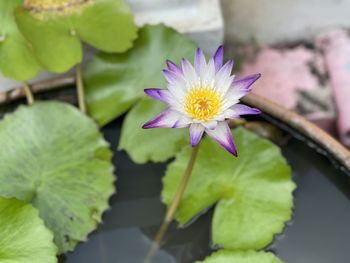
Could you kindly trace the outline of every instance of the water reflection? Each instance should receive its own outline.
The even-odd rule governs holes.
[[[350,245],[349,241],[350,231],[350,186],[343,173],[335,168],[332,163],[302,142],[292,139],[283,149],[284,154],[292,167],[294,179],[298,186],[295,195],[295,205],[293,221],[289,223],[284,233],[276,238],[270,247],[287,263],[309,263],[313,262],[322,263],[336,262],[341,263],[349,263],[350,253]],[[124,152],[118,152],[115,156],[113,161],[116,167],[116,172],[118,176],[117,189],[118,194],[112,197],[110,201],[112,208],[104,214],[103,221],[97,231],[90,235],[88,242],[79,244],[74,252],[66,255],[65,263],[141,263],[161,222],[164,215],[164,207],[160,201],[161,179],[165,170],[166,164],[155,164],[135,165]],[[203,258],[211,253],[210,242],[210,224],[213,210],[209,211],[185,229],[177,229],[174,224],[170,227],[161,250],[156,256],[153,263],[192,263]],[[120,123],[114,123],[104,128],[105,137],[112,143],[112,149],[116,149],[120,130]]]
[[[85,245],[84,243],[85,249],[79,249],[67,258],[66,263],[71,263],[82,262],[114,263],[118,262],[131,263],[142,262],[152,243],[152,240],[148,237],[138,228],[134,227],[135,228],[120,228],[107,232],[103,232],[97,235],[93,235]],[[153,262],[162,262],[177,263],[176,259],[166,251],[160,250],[155,254]],[[86,253],[86,251],[90,251],[94,253]]]

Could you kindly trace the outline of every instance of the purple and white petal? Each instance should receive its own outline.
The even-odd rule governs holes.
[[[172,94],[168,90],[156,88],[150,88],[144,90],[145,94],[157,100],[164,102],[168,104],[172,104],[176,103],[176,100]]]
[[[213,57],[214,58],[215,68],[216,72],[218,72],[222,66],[223,64],[223,46],[219,46]]]
[[[233,155],[237,157],[237,153],[235,143],[234,143],[231,131],[228,125],[225,121],[221,121],[223,122],[219,122],[217,126],[214,130],[210,130],[206,129],[205,132],[211,137],[215,140],[229,152]]]
[[[223,121],[227,119],[233,119],[241,117],[236,112],[230,108],[228,108],[219,115],[218,114],[217,120],[219,121]]]
[[[181,75],[178,74],[174,72],[167,69],[164,69],[163,72],[163,74],[168,83],[173,84],[179,83],[178,82],[182,79]]]
[[[203,135],[205,129],[203,125],[195,123],[194,123],[190,125],[190,130],[189,128],[190,134],[190,142],[193,148],[194,147],[200,142],[200,141]]]
[[[166,61],[166,62],[168,69],[169,70],[179,75],[183,73],[182,72],[181,68],[176,65],[176,64],[169,60]]]
[[[209,61],[207,66],[202,76],[201,77],[201,83],[203,87],[207,87],[215,84],[215,72],[216,74],[214,60],[212,57]]]
[[[241,79],[236,80],[232,83],[232,87],[233,89],[244,90],[251,90],[250,87],[255,81],[261,77],[261,74],[253,74],[255,75],[250,75]]]
[[[256,74],[245,77],[245,78],[233,81],[232,85],[227,92],[224,98],[222,109],[224,111],[226,110],[235,104],[239,102],[239,100],[250,92],[251,92],[251,86],[256,80],[260,78],[261,74]]]
[[[230,88],[224,97],[223,109],[226,109],[239,102],[239,98],[240,99],[248,94],[252,90],[241,90]]]
[[[259,109],[250,107],[246,105],[242,104],[235,104],[229,109],[231,110],[237,115],[252,115],[261,114],[261,111]]]
[[[186,117],[180,113],[170,108],[167,109],[154,118],[142,126],[142,128],[146,129],[155,128],[182,128],[187,127],[190,123],[190,119]]]
[[[215,79],[215,85],[218,90],[223,94],[226,94],[227,90],[231,87],[233,82],[234,76],[231,76],[232,69],[233,65],[233,60],[229,60],[216,74]]]
[[[210,129],[211,130],[215,129],[218,123],[216,120],[211,120],[213,121],[208,121],[200,123],[207,129]]]
[[[236,104],[225,110],[219,117],[218,115],[218,119],[222,120],[227,119],[233,119],[238,118],[242,115],[251,115],[260,114],[261,112],[259,109],[253,108],[250,107],[242,104]]]
[[[185,98],[187,94],[187,89],[185,84],[168,84],[167,88],[168,88],[169,91],[178,102],[181,103],[181,106],[184,102]]]
[[[180,101],[185,97],[187,91],[187,87],[186,82],[181,74],[174,73],[174,72],[167,69],[163,69],[163,74],[168,82],[167,88],[172,94],[172,95]]]
[[[184,77],[185,80],[187,85],[187,89],[189,89],[197,87],[199,84],[199,77],[196,72],[194,68],[190,62],[188,60],[183,58],[181,61],[182,69]]]
[[[195,55],[194,63],[194,67],[196,71],[198,76],[202,76],[203,75],[207,65],[205,57],[203,51],[199,48],[197,48]]]

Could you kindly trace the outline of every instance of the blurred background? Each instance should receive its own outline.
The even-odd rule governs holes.
[[[350,40],[350,0],[246,0],[147,0],[126,0],[135,14],[135,19],[138,25],[162,23],[169,25],[186,34],[209,53],[213,52],[221,43],[225,43],[227,57],[235,58],[235,72],[237,77],[261,71],[263,77],[254,87],[254,92],[263,96],[267,97],[289,109],[293,109],[341,140],[346,146],[350,147],[350,103]],[[15,98],[21,91],[12,89],[20,84],[0,76],[0,104],[11,97]],[[48,73],[42,73],[34,82],[58,76]]]

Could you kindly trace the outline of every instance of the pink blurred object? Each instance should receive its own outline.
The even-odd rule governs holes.
[[[307,119],[315,124],[335,137],[336,135],[335,123],[335,119],[333,115],[327,112],[317,112],[313,113],[310,113],[305,115],[305,116]]]
[[[334,95],[338,114],[337,121],[338,130],[340,139],[345,145],[350,146],[350,69],[350,38],[347,32],[343,30],[336,30],[320,36],[316,41],[317,47],[321,49],[324,53],[326,66],[329,73],[331,85]]]
[[[293,49],[281,50],[270,48],[263,48],[257,56],[254,62],[245,64],[241,73],[242,76],[251,74],[254,72],[259,72],[263,75],[252,91],[255,93],[267,97],[276,102],[290,109],[296,108],[297,100],[296,90],[310,90],[318,88],[319,84],[317,78],[312,74],[308,65],[309,63],[313,63],[315,59],[315,53],[303,47],[298,47]]]

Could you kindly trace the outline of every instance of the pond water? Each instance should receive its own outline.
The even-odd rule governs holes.
[[[350,182],[343,172],[339,170],[325,157],[316,152],[305,143],[296,139],[292,139],[283,148],[283,152],[293,169],[293,175],[298,187],[295,193],[295,206],[293,219],[285,229],[284,233],[276,237],[268,249],[273,251],[283,260],[287,263],[348,263],[350,256]],[[103,222],[95,232],[90,235],[87,242],[79,244],[73,253],[68,253],[65,257],[64,263],[142,263],[164,215],[165,210],[160,200],[161,181],[166,165],[162,164],[154,164],[136,165],[130,160],[125,152],[118,152],[113,159],[118,177],[117,186],[117,194],[110,199],[112,209],[104,213]],[[174,223],[165,238],[165,243],[155,257],[153,263],[190,263],[202,259],[211,253],[210,244],[210,232],[211,210],[185,229],[177,229]],[[117,121],[103,128],[106,139],[110,141],[112,149],[116,150],[120,132],[120,122]]]

